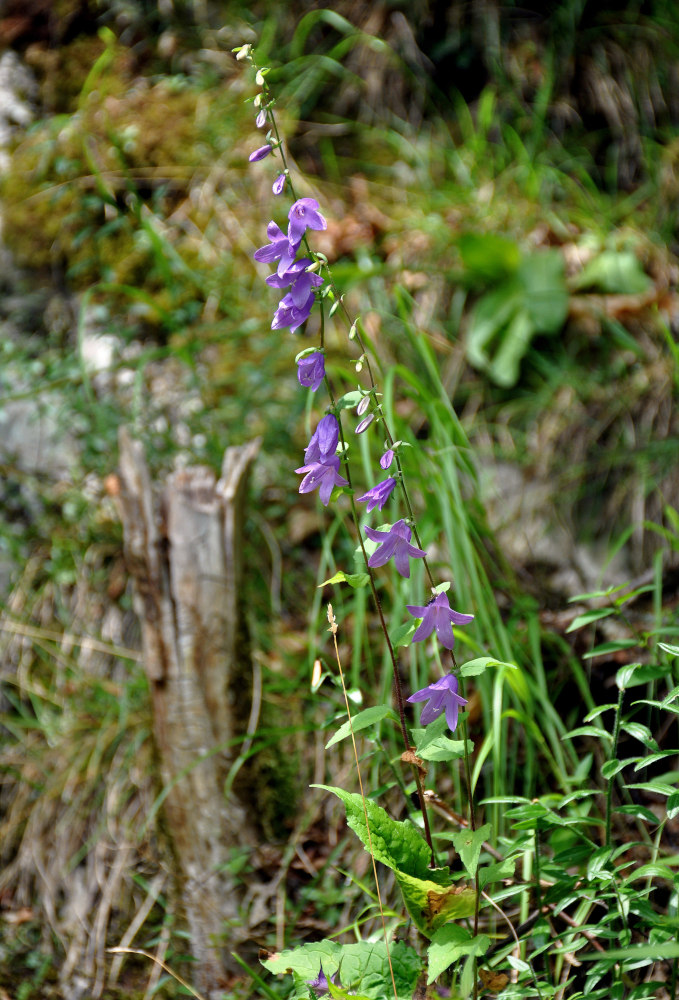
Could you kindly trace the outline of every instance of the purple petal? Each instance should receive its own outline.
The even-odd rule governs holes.
[[[384,453],[380,459],[380,465],[382,469],[387,470],[390,466],[393,460],[394,456],[394,452],[391,448]]]
[[[259,148],[249,155],[249,162],[255,162],[263,160],[267,156],[271,153],[273,148],[271,145],[267,144]]]

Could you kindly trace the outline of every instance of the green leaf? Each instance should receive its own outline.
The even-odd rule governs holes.
[[[459,672],[461,676],[474,676],[483,673],[486,669],[494,667],[504,667],[515,670],[518,669],[516,665],[505,661],[500,661],[492,657],[485,656],[473,659],[461,665]]]
[[[416,750],[417,755],[426,761],[441,762],[450,761],[458,759],[464,756],[465,750],[465,740],[452,740],[444,735],[442,735],[434,740],[429,742],[425,747]],[[471,741],[467,739],[467,752],[471,754],[474,748]]]
[[[556,334],[562,327],[568,314],[569,296],[565,281],[565,267],[563,255],[556,249],[535,252],[526,257],[520,266],[518,276],[524,286],[524,307],[535,332],[546,334]]]
[[[348,720],[341,726],[326,745],[326,750],[335,744],[351,735],[352,729],[354,733],[358,732],[380,721],[386,717],[390,718],[398,722],[398,717],[392,708],[388,706],[381,705],[370,707],[360,712],[351,719],[351,725]]]
[[[583,659],[589,659],[598,656],[636,647],[638,646],[638,641],[634,639],[620,639],[602,643],[583,655]]]
[[[448,924],[438,930],[434,936],[428,949],[428,985],[435,981],[454,962],[465,956],[483,956],[488,948],[491,940],[485,935],[474,937],[463,926]]]
[[[321,963],[328,978],[340,970],[341,983],[345,989],[358,989],[361,995],[373,1000],[383,1000],[391,994],[391,980],[387,950],[383,941],[373,942],[366,941],[342,945],[334,941],[322,940],[286,950],[271,956],[262,963],[267,970],[275,974],[295,972],[305,981],[316,979]],[[394,972],[398,1000],[411,1000],[422,964],[414,950],[400,940],[389,943],[389,954]]]
[[[491,824],[486,824],[475,831],[468,829],[463,829],[452,835],[453,843],[468,874],[473,879],[475,875],[483,842],[487,840],[491,832]]]
[[[647,727],[635,722],[625,722],[621,724],[621,729],[642,743],[646,747],[653,752],[659,752],[658,744],[652,736],[650,731]]]
[[[655,944],[631,945],[627,947],[608,950],[601,952],[579,952],[579,960],[590,961],[597,961],[606,960],[610,961],[629,960],[634,961],[638,959],[648,958],[658,961],[665,961],[672,959],[679,958],[679,942],[668,941]]]
[[[352,588],[356,589],[364,587],[369,584],[370,578],[367,573],[346,574],[342,571],[338,571],[335,575],[319,585],[319,589],[324,586],[344,582],[348,583]]]
[[[570,739],[581,736],[587,735],[602,739],[606,739],[610,741],[613,739],[612,735],[602,729],[597,728],[593,726],[581,726],[564,734],[563,739]]]
[[[336,794],[345,805],[348,824],[369,852],[371,848],[374,858],[393,870],[402,892],[405,904],[414,923],[425,935],[430,936],[446,920],[466,917],[474,912],[476,894],[472,888],[453,885],[449,868],[429,869],[430,851],[424,839],[410,823],[394,820],[378,805],[370,799],[365,799],[365,807],[360,795],[336,787],[314,785]],[[370,834],[366,825],[366,811],[368,818]]]
[[[652,284],[651,279],[645,273],[636,255],[630,251],[606,250],[588,262],[577,276],[570,283],[575,290],[593,289],[610,294],[641,294],[647,291]]]
[[[487,283],[493,283],[514,273],[519,267],[521,256],[518,245],[505,237],[494,233],[481,234],[475,233],[464,233],[457,240],[463,264],[471,278],[481,280]]]
[[[589,611],[577,616],[566,629],[566,633],[570,633],[596,621],[600,620],[613,614],[615,612],[610,608],[603,608]]]
[[[607,780],[609,780],[621,770],[626,767],[639,761],[638,757],[621,760],[611,760],[604,763],[601,768],[601,775]]]
[[[401,646],[406,646],[410,644],[410,639],[418,626],[414,621],[410,621],[395,628],[390,634],[390,638],[392,645],[395,649]]]
[[[661,649],[669,654],[673,656],[679,656],[679,646],[677,646],[661,642],[657,643]]]
[[[676,792],[669,796],[667,802],[667,818],[670,820],[674,819],[679,813],[679,792]]]
[[[660,821],[656,815],[649,809],[641,805],[635,804],[631,804],[617,807],[616,812],[628,815],[632,815],[654,825],[658,825]]]
[[[513,878],[515,871],[516,862],[514,858],[507,858],[502,861],[481,867],[478,871],[479,887],[481,890],[491,883]]]
[[[341,788],[322,785],[313,785],[332,793],[341,799],[346,809],[347,823],[369,851],[371,843],[374,858],[392,869],[401,871],[416,877],[450,884],[449,868],[429,869],[430,851],[427,843],[411,823],[392,819],[383,808],[369,798],[364,802],[359,794],[347,792]],[[370,838],[367,831],[365,817],[366,811],[370,828]]]

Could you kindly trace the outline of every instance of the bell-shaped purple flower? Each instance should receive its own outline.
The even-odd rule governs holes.
[[[289,220],[288,237],[291,243],[299,243],[308,228],[315,230],[325,230],[327,226],[326,220],[320,212],[318,203],[315,199],[307,198],[300,198],[291,206],[288,216]]]
[[[316,351],[298,359],[297,363],[298,367],[298,381],[301,386],[309,388],[315,392],[323,382],[325,375],[325,365],[323,352]]]
[[[459,685],[457,677],[451,673],[428,686],[416,692],[407,699],[408,703],[413,703],[428,700],[428,703],[423,710],[420,717],[421,724],[425,726],[434,721],[445,709],[446,721],[449,728],[453,733],[457,725],[459,709],[467,705],[467,700],[458,694]]]
[[[380,543],[379,548],[368,558],[368,566],[373,567],[379,567],[385,565],[393,556],[398,573],[409,579],[410,573],[409,559],[426,557],[426,552],[409,543],[413,532],[402,518],[394,524],[386,533],[366,526],[365,531],[369,539]]]
[[[395,486],[396,480],[390,477],[370,489],[362,496],[356,498],[358,502],[367,502],[367,511],[370,512],[375,506],[382,510]]]
[[[408,611],[415,617],[423,619],[413,635],[413,642],[422,641],[429,637],[434,630],[441,644],[450,650],[454,648],[454,638],[452,625],[462,625],[470,623],[475,616],[457,612],[450,608],[449,600],[446,592],[438,593],[430,603],[425,606],[407,606]]]
[[[322,462],[327,458],[335,455],[339,439],[339,425],[336,417],[332,414],[326,414],[319,422],[305,451],[305,463]]]
[[[249,162],[256,162],[262,160],[272,152],[273,148],[269,143],[259,148],[249,155]]]
[[[391,449],[388,449],[381,457],[379,463],[382,469],[387,470],[390,466],[393,460],[395,452]]]
[[[292,333],[307,320],[315,301],[315,297],[312,291],[306,301],[300,306],[296,305],[292,293],[288,293],[280,302],[274,316],[271,326],[272,329],[280,329],[289,327]]]
[[[279,273],[283,274],[289,269],[299,248],[299,244],[291,246],[289,239],[283,233],[275,222],[271,221],[266,228],[270,243],[256,250],[253,258],[259,262],[269,263],[279,260]]]
[[[339,475],[340,460],[339,456],[324,457],[321,461],[311,462],[295,470],[298,474],[305,474],[299,488],[300,493],[310,492],[318,488],[321,501],[324,506],[328,505],[334,486],[349,486],[348,480]]]
[[[293,262],[284,273],[278,272],[267,277],[266,281],[271,287],[282,288],[291,286],[290,294],[293,304],[298,308],[302,308],[307,301],[312,288],[318,287],[323,284],[323,280],[319,275],[306,271],[312,262],[308,257]]]

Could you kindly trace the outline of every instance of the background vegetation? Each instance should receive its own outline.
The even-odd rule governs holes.
[[[677,684],[675,658],[656,644],[676,641],[679,464],[677,426],[677,206],[679,202],[679,24],[673,3],[435,3],[314,4],[40,0],[5,4],[0,20],[3,158],[2,441],[2,743],[0,747],[1,986],[21,999],[54,995],[82,975],[92,996],[181,995],[182,988],[145,962],[112,965],[105,946],[119,943],[140,912],[135,942],[180,968],[186,951],[157,800],[148,698],[115,504],[117,430],[124,422],[143,440],[157,476],[185,462],[219,465],[224,446],[263,437],[247,533],[249,622],[266,710],[249,750],[266,775],[284,753],[295,769],[280,779],[297,794],[262,796],[262,842],[235,862],[246,886],[242,956],[254,968],[257,945],[280,948],[362,923],[362,863],[330,803],[305,788],[312,780],[335,784],[351,765],[344,744],[322,750],[343,709],[330,682],[310,693],[313,661],[326,659],[324,604],[333,599],[355,698],[365,706],[388,699],[390,680],[363,592],[316,587],[339,567],[352,568],[354,543],[340,515],[328,524],[293,484],[310,423],[291,363],[303,343],[269,329],[273,308],[252,258],[272,211],[268,164],[247,165],[256,144],[249,80],[230,50],[252,41],[277,93],[290,154],[329,221],[317,242],[382,359],[385,403],[403,440],[418,444],[418,459],[405,464],[436,564],[453,576],[459,609],[476,613],[467,652],[491,653],[522,668],[472,690],[469,717],[479,791],[502,851],[518,851],[528,880],[534,838],[543,837],[552,858],[577,847],[548,809],[572,794],[570,820],[591,820],[585,781],[605,790],[616,774],[599,774],[612,752],[595,719],[568,739],[587,713],[617,700],[616,671],[633,656],[644,665],[644,703],[623,705],[637,729],[621,733],[620,758],[658,752],[646,789],[616,790],[616,839],[645,864],[676,854],[678,803],[661,790],[676,784],[676,724],[662,702]],[[651,874],[630,933],[677,935],[677,885],[663,870],[652,900]],[[365,742],[372,782],[399,813],[397,746],[386,721],[379,740]],[[623,986],[629,996],[670,996],[677,965],[648,963]],[[456,775],[440,769],[429,776],[441,798],[464,799]],[[423,657],[409,652],[402,663],[413,690],[428,677]],[[345,350],[339,337],[329,342],[329,360],[341,378]],[[261,988],[243,973],[228,995],[245,996]],[[387,583],[395,621],[409,594]],[[546,813],[517,812],[539,797]],[[517,897],[517,921],[527,918],[527,899]]]

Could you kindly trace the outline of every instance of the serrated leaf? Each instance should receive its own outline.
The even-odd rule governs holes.
[[[398,722],[397,714],[388,706],[380,705],[382,706],[372,706],[358,713],[352,717],[351,724],[347,721],[341,726],[326,745],[325,750],[351,735],[352,729],[354,733],[358,732],[388,717]]]
[[[322,962],[324,972],[328,978],[340,970],[341,984],[347,989],[357,989],[370,1000],[382,1000],[391,993],[391,979],[386,946],[383,941],[373,942],[366,941],[342,945],[334,941],[325,940],[310,943],[272,955],[261,964],[275,975],[293,971],[305,981],[314,980],[318,975]],[[389,954],[394,972],[398,1000],[411,1000],[422,964],[414,950],[400,940],[389,943]]]
[[[453,834],[453,843],[467,872],[472,879],[475,877],[482,845],[490,836],[491,824],[486,824],[475,831],[468,829],[463,829]]]
[[[593,622],[600,620],[613,614],[615,612],[610,608],[598,609],[589,611],[577,616],[566,629],[566,633],[572,632],[584,627]]]
[[[432,983],[452,964],[464,956],[481,956],[485,954],[490,944],[489,938],[485,934],[474,937],[463,926],[449,924],[437,930],[428,949],[428,986]]]

